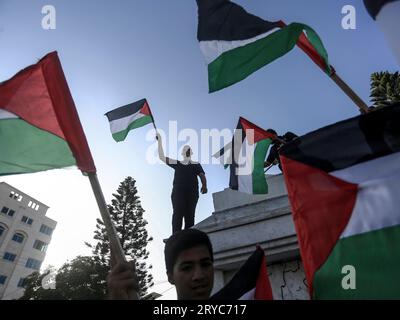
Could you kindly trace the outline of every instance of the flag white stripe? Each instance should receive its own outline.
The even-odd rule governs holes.
[[[10,112],[0,108],[0,120],[3,119],[10,119],[19,118],[18,116]]]
[[[255,37],[244,40],[227,41],[217,40],[200,41],[199,44],[206,61],[208,65],[209,64],[219,57],[223,53],[234,49],[240,47],[244,46],[257,41],[281,29],[279,28],[275,28],[267,32],[259,35]]]
[[[400,153],[396,153],[391,155],[373,160],[331,173],[335,177],[357,184],[359,188],[356,201],[351,218],[340,238],[344,238],[393,226],[400,225]]]
[[[247,135],[243,142],[241,150],[238,161],[237,176],[238,174],[238,191],[251,194],[253,193],[253,179],[252,174],[254,166],[254,153],[256,144],[249,144]]]
[[[110,122],[110,126],[111,132],[112,134],[120,132],[127,129],[127,128],[132,122],[141,118],[147,116],[147,115],[140,113],[140,111],[136,113],[126,117],[114,120]]]
[[[394,53],[397,59],[398,63],[400,63],[400,31],[399,33],[400,25],[399,19],[400,15],[400,1],[395,1],[386,4],[381,10],[376,19],[377,23],[382,31],[385,33],[386,38]]]
[[[256,289],[254,287],[253,289],[247,292],[242,296],[237,300],[255,300],[255,293]]]
[[[340,170],[335,171],[330,173],[332,175],[347,182],[357,184],[367,182],[372,180],[381,179],[386,177],[390,177],[394,173],[399,172],[400,168],[400,152],[399,152],[365,162]]]

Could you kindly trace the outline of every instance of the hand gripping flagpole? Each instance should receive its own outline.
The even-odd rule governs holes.
[[[96,173],[88,173],[88,176],[96,199],[106,230],[110,243],[111,254],[113,255],[117,262],[127,262],[125,255],[118,236],[115,228],[110,216],[108,208],[106,204],[105,199],[100,186],[97,175]],[[132,290],[128,294],[129,299],[137,300],[139,299],[138,295],[136,291]]]

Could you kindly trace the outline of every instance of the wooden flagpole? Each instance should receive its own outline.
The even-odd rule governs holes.
[[[368,106],[365,103],[352,89],[352,88],[339,77],[335,71],[334,71],[331,76],[330,76],[333,81],[338,85],[340,89],[342,89],[345,94],[356,104],[362,114],[365,114],[369,112]],[[334,70],[333,67],[331,68]]]
[[[118,236],[115,228],[110,216],[101,188],[99,183],[98,178],[96,173],[88,173],[88,175],[92,188],[94,194],[105,226],[107,234],[109,238],[110,242],[110,246],[111,252],[114,257],[118,263],[123,262],[127,262],[125,255]],[[138,300],[139,298],[135,290],[127,293],[130,299]]]
[[[331,71],[329,75],[330,77],[339,87],[356,105],[359,109],[362,114],[365,114],[369,112],[369,108],[361,98],[355,93],[353,89],[338,76],[334,67],[330,65]],[[305,35],[306,34],[302,33],[299,38],[297,42],[297,46],[306,54],[310,57],[319,68],[326,73],[326,62],[320,55]],[[283,22],[281,22],[283,27],[287,25]]]

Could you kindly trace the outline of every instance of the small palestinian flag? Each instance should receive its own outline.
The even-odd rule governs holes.
[[[234,84],[244,79],[259,69],[289,52],[297,44],[320,67],[330,75],[332,71],[328,62],[328,55],[320,39],[313,29],[303,24],[293,23],[287,26],[283,21],[269,22],[248,13],[240,6],[227,0],[197,0],[198,8],[198,39],[201,49],[208,65],[209,91],[213,92]]]
[[[225,163],[230,165],[230,181],[229,185],[231,189],[250,194],[268,194],[268,187],[264,171],[264,162],[269,146],[276,135],[262,129],[244,118],[240,117],[234,136],[233,142],[226,146],[218,153],[213,157],[224,159]]]
[[[105,114],[110,122],[110,127],[112,135],[115,141],[119,142],[124,141],[128,134],[130,130],[132,130],[154,122],[149,106],[145,98],[138,101],[116,109],[109,112]]]
[[[259,247],[257,247],[256,251],[252,254],[231,280],[228,284],[210,298],[212,300],[273,300],[273,296],[271,287],[268,276],[265,255],[263,250]]]
[[[7,81],[0,83],[0,175],[29,173],[77,165],[83,173],[97,172],[92,157],[81,124],[58,57],[57,52],[52,52],[44,57],[36,64],[26,68]]]
[[[400,64],[400,31],[399,33],[400,25],[399,17],[400,15],[400,0],[364,0],[365,5],[372,18],[376,21],[381,29],[384,33],[397,58],[397,59]]]
[[[311,295],[314,299],[400,299],[400,249],[400,103],[323,128],[302,137],[283,147],[280,155],[299,242],[301,254]]]

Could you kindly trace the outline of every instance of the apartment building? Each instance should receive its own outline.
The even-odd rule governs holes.
[[[56,226],[57,222],[45,216],[49,207],[37,200],[4,182],[0,182],[0,299],[5,300],[17,299],[23,295],[26,277],[34,272],[39,270],[45,257],[47,248],[50,243],[53,231]]]

